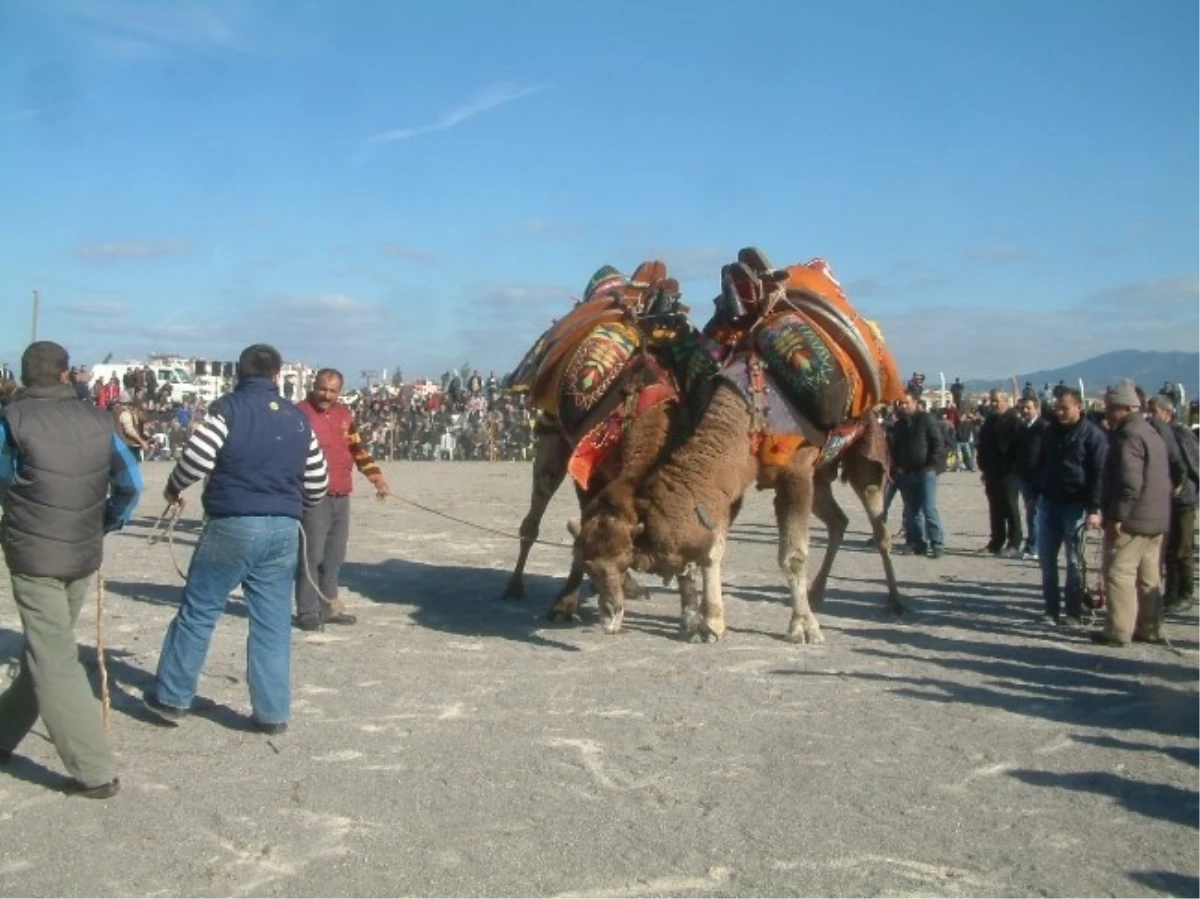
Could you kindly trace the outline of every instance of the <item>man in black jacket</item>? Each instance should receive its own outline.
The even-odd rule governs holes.
[[[920,409],[916,397],[909,392],[896,405],[897,419],[890,432],[891,457],[904,505],[905,529],[908,545],[915,553],[939,559],[944,551],[944,534],[936,504],[937,492],[937,474],[946,454],[940,430],[928,412]]]
[[[1196,571],[1194,535],[1197,517],[1199,471],[1197,442],[1190,430],[1177,422],[1175,403],[1167,395],[1159,395],[1150,399],[1151,422],[1166,444],[1172,473],[1173,491],[1170,527],[1165,553],[1164,610],[1171,612],[1187,611],[1194,603],[1194,587]]]
[[[1022,559],[1037,561],[1038,531],[1037,520],[1038,486],[1038,464],[1041,453],[1047,421],[1041,417],[1041,402],[1035,396],[1022,398],[1019,412],[1023,426],[1014,443],[1014,466],[1019,482],[1019,490],[1024,512],[1025,540],[1022,550]]]
[[[1080,394],[1073,388],[1065,387],[1056,392],[1053,421],[1046,427],[1036,469],[1038,538],[1038,555],[1041,568],[1045,619],[1060,624],[1063,610],[1058,568],[1059,554],[1066,548],[1066,615],[1078,621],[1081,616],[1082,583],[1080,579],[1079,540],[1084,528],[1099,529],[1107,435],[1084,416]]]
[[[1020,515],[1019,482],[1015,464],[1014,445],[1022,427],[1019,415],[1011,408],[1008,394],[1001,390],[993,390],[990,395],[991,409],[981,427],[977,443],[977,459],[989,507],[990,539],[983,551],[1016,559],[1021,554],[1022,532]]]

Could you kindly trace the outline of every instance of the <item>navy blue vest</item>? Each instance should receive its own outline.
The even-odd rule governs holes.
[[[253,377],[240,380],[232,393],[224,395],[210,406],[210,412],[221,416],[227,425],[228,435],[203,494],[204,510],[209,517],[284,516],[298,519],[302,516],[304,491],[303,482],[312,435],[307,419],[292,403],[282,398],[275,383],[268,378]]]

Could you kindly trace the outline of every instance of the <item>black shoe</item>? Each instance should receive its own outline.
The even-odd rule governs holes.
[[[302,631],[311,632],[320,632],[324,630],[324,625],[320,619],[306,616],[293,616],[293,622],[294,626]]]
[[[147,692],[142,699],[146,709],[162,722],[176,727],[179,722],[188,716],[190,710],[167,705],[158,701],[154,693]]]
[[[931,547],[927,554],[928,558],[936,560],[941,558],[944,554],[944,549],[940,547]]]
[[[88,787],[80,782],[74,780],[67,791],[69,795],[92,799],[107,799],[113,797],[119,792],[120,786],[119,778],[115,778],[109,782],[92,787]]]
[[[267,723],[254,720],[254,726],[257,731],[263,734],[271,736],[283,734],[287,731],[288,727],[287,722]]]
[[[13,752],[10,750],[0,750],[0,766],[8,765],[12,760],[13,756]]]
[[[347,626],[356,624],[357,618],[355,615],[343,612],[339,612],[331,615],[323,619],[322,624],[344,625]]]
[[[1191,609],[1195,604],[1195,599],[1189,596],[1183,597],[1174,597],[1167,599],[1164,603],[1164,611],[1173,614],[1180,614],[1185,613]]]

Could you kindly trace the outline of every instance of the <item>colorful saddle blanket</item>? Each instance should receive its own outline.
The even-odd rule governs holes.
[[[785,466],[800,446],[811,445],[822,449],[817,465],[822,466],[834,463],[856,442],[867,428],[862,418],[840,419],[831,426],[820,426],[793,401],[794,390],[786,387],[762,357],[753,353],[741,352],[732,356],[721,368],[719,377],[733,385],[742,394],[752,411],[753,451],[764,465]]]

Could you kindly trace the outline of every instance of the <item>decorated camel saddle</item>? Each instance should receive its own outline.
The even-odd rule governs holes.
[[[664,262],[654,260],[642,263],[628,279],[610,265],[597,270],[576,307],[542,334],[506,381],[507,390],[529,392],[532,406],[541,412],[541,427],[557,429],[576,448],[567,471],[585,490],[593,472],[616,461],[621,434],[628,421],[663,401],[678,399],[679,393],[666,348],[693,330],[687,318],[687,308],[681,304],[678,282],[668,276]]]
[[[759,457],[767,464],[785,464],[799,446],[809,444],[822,448],[819,465],[834,463],[865,432],[865,418],[877,406],[900,398],[904,386],[878,326],[860,316],[846,298],[829,265],[822,258],[784,269],[773,269],[760,251],[749,247],[740,252],[737,261],[722,270],[722,294],[717,301],[718,313],[705,329],[705,336],[719,347],[719,376],[738,387],[753,409]]]

